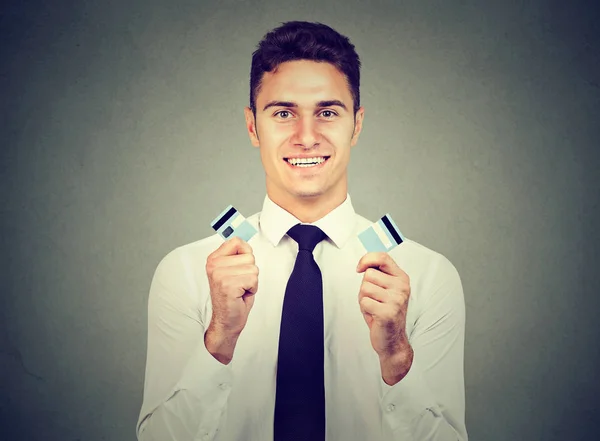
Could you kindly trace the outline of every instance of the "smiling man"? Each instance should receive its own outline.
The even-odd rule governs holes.
[[[347,198],[347,168],[350,157],[350,148],[356,144],[361,129],[364,109],[353,110],[353,99],[345,76],[333,64],[308,60],[294,60],[281,64],[272,72],[265,72],[260,85],[260,91],[253,106],[259,110],[245,109],[246,121],[252,144],[260,149],[262,162],[265,170],[267,194],[272,201],[304,222],[314,222],[333,210]]]
[[[136,431],[140,441],[195,440],[234,441],[394,441],[407,440],[466,441],[463,361],[465,313],[462,284],[455,268],[445,257],[409,239],[387,253],[366,253],[357,236],[373,223],[354,212],[348,190],[347,167],[363,126],[364,110],[360,105],[360,61],[350,40],[321,23],[289,22],[267,34],[253,53],[250,83],[250,106],[243,110],[251,143],[259,150],[266,178],[266,194],[262,210],[247,219],[259,232],[247,242],[237,238],[224,241],[218,234],[177,248],[160,261],[151,284],[148,309],[148,349],[143,403]]]

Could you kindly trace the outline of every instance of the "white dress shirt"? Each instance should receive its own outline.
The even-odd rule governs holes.
[[[410,278],[411,292],[407,314],[406,330],[415,355],[408,375],[391,387],[382,380],[379,358],[371,345],[369,331],[359,307],[358,294],[363,275],[356,272],[357,263],[366,252],[357,236],[373,222],[355,213],[349,195],[343,204],[313,224],[321,228],[328,237],[317,245],[313,253],[322,273],[324,305],[324,359],[326,398],[326,441],[466,441],[464,379],[464,347],[465,311],[462,284],[456,269],[446,257],[408,239],[388,253]],[[295,261],[299,245],[285,233],[299,220],[270,200],[267,195],[262,210],[247,219],[259,231],[250,241],[259,271],[258,290],[245,327],[238,339],[232,361],[227,365],[220,363],[206,349],[203,337],[212,316],[212,306],[205,266],[207,257],[224,241],[218,234],[177,248],[166,255],[157,266],[150,288],[148,311],[148,348],[143,401],[137,427],[139,441],[273,441],[273,431],[278,343],[282,308],[286,285]]]

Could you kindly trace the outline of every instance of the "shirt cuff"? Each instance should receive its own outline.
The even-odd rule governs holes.
[[[387,384],[381,378],[382,390],[382,395],[381,404],[383,412],[383,421],[393,432],[403,427],[407,430],[412,425],[416,418],[429,409],[435,406],[435,399],[425,379],[417,358],[415,357],[408,373],[402,380],[391,386]]]

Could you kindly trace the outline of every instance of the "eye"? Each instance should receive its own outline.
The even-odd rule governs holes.
[[[275,113],[274,116],[280,115],[279,116],[283,119],[288,119],[287,117],[283,116],[284,114],[289,116],[290,112],[286,110],[282,110]]]
[[[329,119],[337,115],[336,113],[330,110],[325,110],[320,113],[327,119]]]

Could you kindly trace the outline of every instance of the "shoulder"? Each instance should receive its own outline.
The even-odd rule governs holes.
[[[465,311],[463,286],[458,270],[448,257],[416,241],[407,238],[401,246],[397,247],[397,254],[401,255],[404,266],[410,269],[409,276],[412,290],[411,297],[420,311],[428,311],[442,316],[451,315],[463,321]]]
[[[198,283],[205,271],[206,258],[223,242],[222,238],[216,234],[205,238],[178,246],[172,249],[162,256],[156,265],[152,279],[151,286],[151,293],[155,291],[166,290],[173,294],[177,293],[186,298],[192,294],[191,291],[195,291],[194,287],[198,287]]]
[[[406,238],[402,245],[405,247],[405,252],[409,254],[411,259],[424,268],[439,274],[454,274],[458,275],[458,271],[452,262],[445,255],[426,246],[410,238]]]
[[[398,255],[409,269],[410,268],[415,277],[409,276],[417,282],[419,287],[428,293],[427,295],[434,297],[441,294],[442,292],[451,293],[458,298],[462,298],[463,294],[462,282],[458,271],[456,267],[447,256],[407,237],[403,244],[391,252],[392,257]]]

